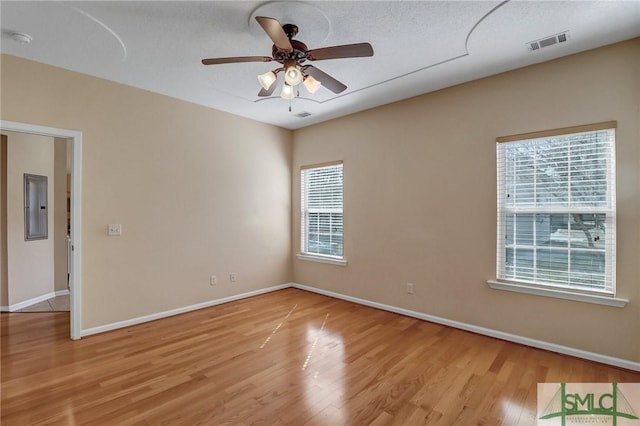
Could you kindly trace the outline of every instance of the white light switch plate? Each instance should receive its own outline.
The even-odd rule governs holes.
[[[111,236],[120,236],[122,233],[122,225],[120,224],[109,224],[108,227],[108,235]]]

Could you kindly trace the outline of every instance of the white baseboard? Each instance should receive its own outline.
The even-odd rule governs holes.
[[[500,331],[427,314],[355,297],[296,283],[287,283],[236,295],[183,307],[83,330],[81,332],[81,337],[87,336],[134,325],[225,303],[284,289],[291,287],[359,304],[459,329],[483,335],[528,346],[572,356],[635,371],[640,371],[640,363],[597,353],[582,350]]]
[[[57,296],[69,295],[69,289],[65,290],[58,290],[52,293],[48,293],[48,294],[27,300],[13,305],[7,306],[0,306],[0,312],[14,312],[32,305]]]
[[[1,312],[13,312],[30,306],[52,298],[56,296],[56,292],[52,292],[37,297],[13,304],[8,306],[4,306],[0,307]]]
[[[327,296],[403,315],[476,333],[549,351],[559,353],[635,371],[640,371],[640,363],[597,353],[587,351],[521,336],[457,321],[405,309],[338,293],[304,285],[296,283],[291,283],[292,287]]]
[[[83,337],[113,330],[143,323],[184,313],[221,304],[275,291],[287,288],[292,287],[292,283],[288,283],[262,289],[218,299],[161,312],[134,318],[87,329],[81,331],[79,336]]]

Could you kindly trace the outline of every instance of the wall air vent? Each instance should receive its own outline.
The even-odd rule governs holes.
[[[301,112],[297,114],[294,115],[299,118],[304,118],[309,116],[312,115],[311,113],[307,112]]]
[[[537,40],[526,43],[527,49],[530,51],[534,51],[550,46],[555,45],[553,44],[563,43],[567,41],[569,37],[569,31],[564,31],[566,32],[559,33],[555,35],[547,37]]]

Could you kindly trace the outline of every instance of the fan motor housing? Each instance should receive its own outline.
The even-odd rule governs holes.
[[[272,55],[275,60],[282,63],[285,60],[289,59],[293,59],[297,61],[302,61],[306,59],[306,53],[308,50],[307,46],[303,42],[296,40],[289,40],[293,48],[293,52],[287,52],[280,50],[277,46],[273,45],[272,51]]]

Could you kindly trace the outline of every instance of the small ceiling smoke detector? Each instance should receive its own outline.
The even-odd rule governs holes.
[[[10,36],[13,40],[23,44],[29,44],[33,39],[33,37],[25,33],[17,32],[14,32],[10,33]]]

